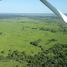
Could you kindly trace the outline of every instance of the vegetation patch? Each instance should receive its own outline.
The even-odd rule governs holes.
[[[0,67],[67,67],[67,33],[66,35],[67,31],[67,24],[64,23],[60,20],[56,18],[52,19],[54,18],[43,18],[45,17],[41,18],[43,17],[36,18],[38,17],[34,18],[32,16],[31,20],[30,18],[22,17],[21,18],[17,19],[19,18],[13,19],[0,19],[0,32],[1,30],[0,35]],[[3,35],[3,33],[8,33],[5,35]]]

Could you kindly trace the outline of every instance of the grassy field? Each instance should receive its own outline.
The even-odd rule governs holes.
[[[15,60],[17,59],[13,58],[15,59],[11,58],[6,58],[8,57],[8,53],[18,50],[16,51],[20,52],[24,52],[25,54],[25,55],[29,56],[33,56],[39,54],[37,53],[42,52],[42,48],[44,51],[48,50],[58,43],[63,44],[66,46],[67,46],[67,24],[66,24],[60,20],[59,19],[45,18],[36,18],[24,17],[20,17],[22,18],[7,19],[0,19],[0,67],[32,67],[32,66],[28,66],[25,64],[29,64],[24,60],[21,62],[23,63],[21,63]],[[66,47],[62,50],[67,50],[67,47]],[[33,67],[37,67],[35,66],[33,66]],[[67,60],[67,55],[66,58]],[[62,65],[61,67],[63,67]]]

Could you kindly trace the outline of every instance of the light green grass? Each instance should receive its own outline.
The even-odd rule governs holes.
[[[20,66],[18,67],[23,67],[25,66],[15,61],[11,60],[9,61],[4,61],[6,62],[2,61],[0,63],[0,67],[13,67]]]

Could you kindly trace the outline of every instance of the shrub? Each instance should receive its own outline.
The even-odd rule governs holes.
[[[38,46],[38,45],[41,41],[41,39],[38,39],[38,40],[30,42],[30,44],[35,45],[33,46]]]
[[[0,36],[1,35],[4,33],[0,32]]]
[[[4,54],[4,51],[1,51],[2,54]]]

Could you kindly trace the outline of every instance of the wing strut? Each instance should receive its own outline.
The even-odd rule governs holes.
[[[67,23],[67,16],[65,16],[62,12],[57,9],[51,4],[46,0],[39,0],[44,4],[51,10],[59,17],[66,23]]]

